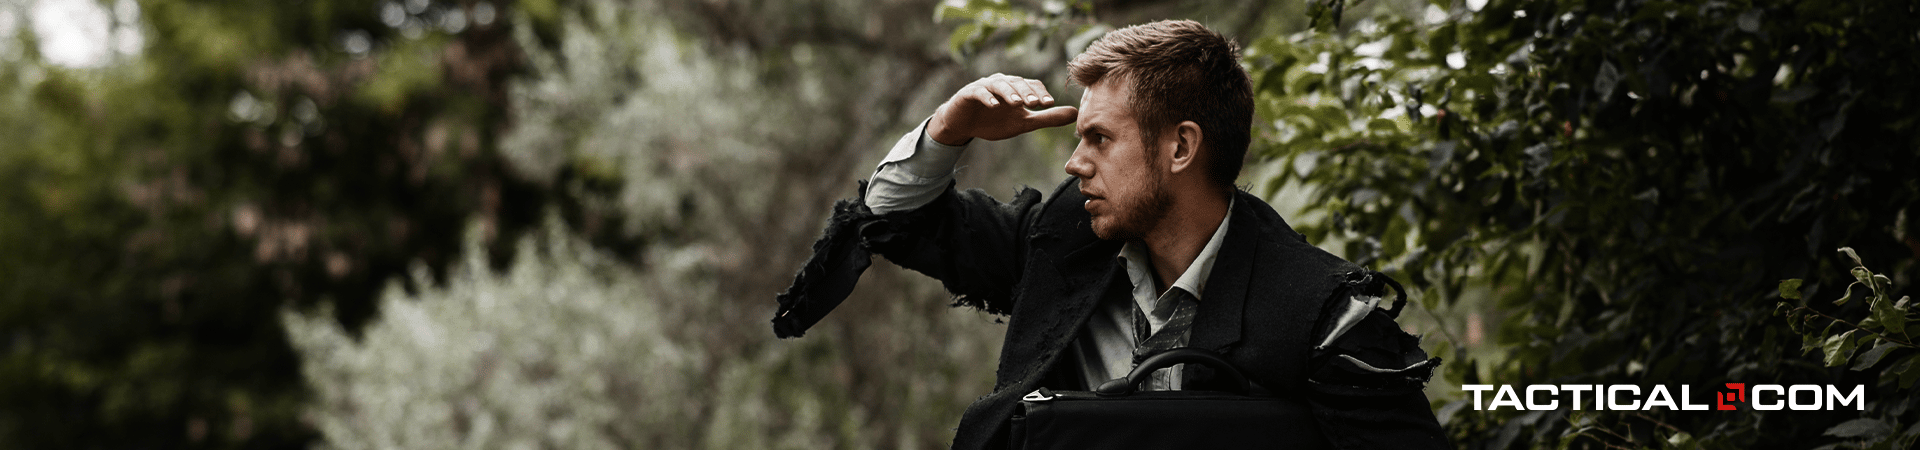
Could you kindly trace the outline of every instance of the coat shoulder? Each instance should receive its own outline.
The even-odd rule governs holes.
[[[1342,279],[1348,274],[1364,270],[1358,265],[1307,242],[1306,237],[1292,228],[1268,203],[1258,197],[1239,190],[1236,194],[1236,208],[1243,208],[1242,215],[1260,231],[1252,235],[1259,239],[1261,245],[1273,251],[1260,253],[1263,258],[1287,260],[1285,266],[1291,270],[1307,274],[1329,277],[1335,279]]]

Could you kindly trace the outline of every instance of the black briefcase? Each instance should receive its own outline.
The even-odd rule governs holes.
[[[1332,448],[1322,434],[1306,401],[1249,395],[1249,384],[1241,373],[1216,353],[1200,349],[1176,348],[1147,358],[1125,378],[1108,381],[1094,391],[1053,391],[1043,388],[1027,394],[1017,406],[1009,424],[1012,450],[1068,449],[1186,449],[1257,448],[1315,449]],[[1214,371],[1218,385],[1227,391],[1182,390],[1178,391],[1139,391],[1135,389],[1156,370],[1182,363],[1206,365]]]

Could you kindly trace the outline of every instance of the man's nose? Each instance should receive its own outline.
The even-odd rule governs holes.
[[[1071,154],[1064,168],[1065,172],[1078,178],[1085,179],[1091,178],[1093,174],[1093,166],[1084,155],[1080,148],[1076,147],[1075,151]]]

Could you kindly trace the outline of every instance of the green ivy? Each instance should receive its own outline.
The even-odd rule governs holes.
[[[1855,288],[1865,289],[1857,296],[1868,303],[1864,316],[1851,321],[1810,308],[1783,301],[1777,304],[1776,314],[1785,317],[1790,330],[1802,336],[1802,353],[1819,352],[1826,367],[1845,367],[1850,371],[1863,372],[1874,377],[1876,388],[1881,392],[1909,390],[1920,377],[1920,354],[1912,336],[1920,333],[1920,323],[1909,324],[1911,297],[1902,295],[1897,301],[1893,297],[1893,281],[1885,275],[1875,273],[1867,268],[1853,248],[1840,248],[1854,266],[1848,271],[1854,280],[1832,305],[1843,306],[1856,298]],[[1827,429],[1825,435],[1856,439],[1861,448],[1909,448],[1920,436],[1920,427],[1910,427],[1895,434],[1894,417],[1862,416]],[[1803,279],[1786,279],[1778,284],[1779,297],[1789,300],[1802,300]]]

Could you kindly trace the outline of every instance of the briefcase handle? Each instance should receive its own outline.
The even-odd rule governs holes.
[[[1247,395],[1250,390],[1248,380],[1233,366],[1220,355],[1212,351],[1189,347],[1182,347],[1167,350],[1149,357],[1136,367],[1124,378],[1117,378],[1101,384],[1096,390],[1097,394],[1104,396],[1128,395],[1154,372],[1161,369],[1184,363],[1197,363],[1214,369],[1217,378],[1214,382],[1232,393]]]

